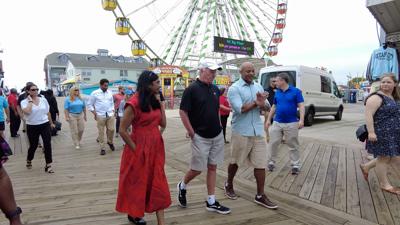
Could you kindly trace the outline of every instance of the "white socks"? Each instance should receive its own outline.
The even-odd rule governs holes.
[[[215,195],[209,195],[207,199],[207,201],[209,205],[213,205],[214,204],[216,200],[215,199]]]
[[[179,186],[181,190],[186,189],[186,184],[183,182],[185,181],[181,181]]]

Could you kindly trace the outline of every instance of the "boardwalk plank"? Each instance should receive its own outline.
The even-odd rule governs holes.
[[[360,149],[354,149],[354,161],[355,163],[353,165],[355,169],[356,173],[356,178],[358,189],[360,205],[361,216],[366,219],[377,223],[378,222],[373,202],[368,184],[364,179],[361,171],[358,166],[358,165],[362,163],[362,159]],[[356,180],[352,180],[349,182],[353,182]],[[348,151],[351,150],[352,149],[348,149]],[[348,159],[349,161],[349,156]],[[349,206],[348,209],[349,211]]]
[[[353,177],[350,177],[350,179],[355,179],[355,173],[354,168],[350,167],[351,168],[347,169],[346,156],[346,150],[343,146],[339,150],[339,158],[337,172],[336,186],[335,189],[334,208],[335,208],[342,211],[346,211],[347,205],[347,195],[346,197],[347,189],[347,170],[350,170],[349,174],[354,175]],[[358,197],[358,193],[355,193],[355,194],[350,197]],[[351,186],[355,187],[356,190],[356,185],[353,184],[355,183],[351,183]],[[350,162],[354,164],[354,161]],[[355,200],[350,200],[353,201]]]
[[[291,194],[298,195],[302,188],[303,184],[306,179],[307,176],[316,156],[320,150],[320,145],[316,143],[314,143],[310,153],[303,166],[302,167],[301,173],[298,174],[300,175],[297,175],[295,180],[289,190],[290,195]]]
[[[325,182],[327,174],[328,167],[330,158],[331,158],[332,147],[330,146],[326,146],[325,152],[321,162],[321,165],[318,172],[312,191],[309,200],[319,203],[321,202],[321,199]]]
[[[335,193],[335,189],[334,188],[336,184],[336,178],[338,166],[339,148],[335,146],[333,146],[331,156],[328,167],[328,171],[327,176],[325,182],[324,189],[322,195],[321,204],[329,207],[333,208],[334,204]]]
[[[309,199],[320,167],[322,159],[325,153],[326,146],[322,145],[321,145],[319,150],[312,165],[303,185],[299,193],[299,196],[306,199]]]

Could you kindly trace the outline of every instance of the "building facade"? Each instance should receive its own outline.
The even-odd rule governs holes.
[[[115,56],[109,55],[107,50],[99,49],[96,55],[90,54],[61,53],[57,52],[50,54],[45,58],[44,65],[45,79],[47,88],[54,89],[62,85],[66,85],[70,83],[78,83],[82,86],[88,86],[97,85],[100,79],[105,78],[111,81],[128,81],[136,83],[141,72],[149,67],[149,63],[146,59],[139,57],[135,57]]]

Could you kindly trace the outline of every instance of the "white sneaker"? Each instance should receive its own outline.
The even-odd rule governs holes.
[[[78,145],[74,148],[79,149],[80,149],[80,146]]]

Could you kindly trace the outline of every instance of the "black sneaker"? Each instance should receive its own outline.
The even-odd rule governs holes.
[[[106,153],[107,152],[103,149],[101,149],[100,154],[101,155],[105,155]]]
[[[181,182],[180,181],[177,185],[178,195],[178,202],[179,206],[184,207],[182,208],[186,208],[187,206],[186,193],[186,189],[181,189],[180,186]]]
[[[112,151],[115,151],[115,148],[113,144],[112,143],[108,143],[109,146]]]
[[[208,211],[215,212],[222,214],[228,214],[232,211],[230,209],[224,206],[220,205],[218,201],[215,201],[215,203],[211,205],[210,205],[207,200],[206,203],[206,208]]]
[[[291,174],[294,175],[298,175],[300,171],[299,172],[299,168],[295,167],[293,167],[291,171]]]
[[[274,172],[273,171],[275,167],[275,165],[273,164],[268,164],[268,169],[270,172]]]
[[[128,215],[128,220],[134,224],[139,225],[146,225],[147,223],[143,218],[135,217],[131,217],[133,216]]]

